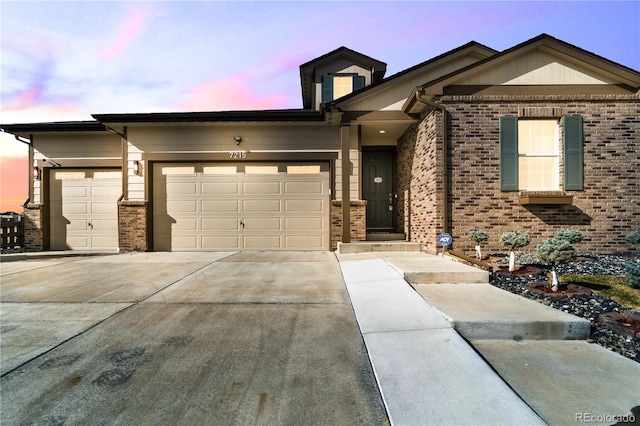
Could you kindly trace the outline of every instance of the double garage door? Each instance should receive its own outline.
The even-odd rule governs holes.
[[[220,163],[155,163],[153,167],[153,237],[155,250],[188,251],[229,250],[329,250],[330,227],[329,162],[312,163],[242,163],[238,164]]]

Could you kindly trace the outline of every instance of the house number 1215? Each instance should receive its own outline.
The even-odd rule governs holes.
[[[233,151],[229,152],[229,158],[232,159],[246,159],[247,157],[247,152],[243,151]]]

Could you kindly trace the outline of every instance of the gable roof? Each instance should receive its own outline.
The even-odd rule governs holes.
[[[336,101],[336,105],[343,107],[355,101],[377,93],[399,83],[404,80],[407,80],[424,73],[428,70],[455,60],[464,56],[474,56],[479,61],[495,55],[499,52],[478,42],[472,41],[463,45],[432,58],[399,72],[380,81],[372,84],[362,89],[344,96]]]
[[[405,112],[417,112],[416,108],[417,104],[416,98],[418,90],[432,98],[443,94],[443,89],[447,86],[455,84],[479,84],[477,77],[483,75],[487,76],[489,71],[513,61],[536,50],[562,60],[563,66],[572,65],[587,73],[591,73],[594,82],[600,78],[600,84],[612,84],[625,85],[636,91],[640,91],[640,72],[627,67],[543,33],[538,36],[497,54],[441,77],[416,88],[405,104],[404,108]],[[517,80],[503,82],[502,84],[517,84]],[[494,81],[490,83],[488,79],[486,84],[498,84]],[[507,81],[507,76],[502,78]]]
[[[312,94],[315,75],[315,70],[327,64],[343,59],[359,65],[372,71],[372,83],[374,84],[383,79],[386,72],[387,64],[368,56],[342,46],[317,58],[300,65],[300,76],[303,104],[303,108],[308,109],[312,108]]]

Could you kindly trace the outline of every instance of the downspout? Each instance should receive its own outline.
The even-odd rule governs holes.
[[[449,176],[448,169],[448,149],[447,116],[449,113],[445,107],[437,104],[425,96],[425,95],[421,88],[417,93],[417,100],[435,109],[438,109],[442,114],[442,162],[443,166],[442,183],[443,210],[442,217],[442,232],[449,233],[448,219],[449,211],[449,189],[448,180]],[[448,247],[444,247],[445,252]]]

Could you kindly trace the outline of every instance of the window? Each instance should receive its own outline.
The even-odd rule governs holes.
[[[518,174],[519,190],[555,191],[559,189],[559,153],[558,122],[554,120],[518,120]]]
[[[328,75],[322,77],[321,89],[322,89],[321,98],[322,96],[321,103],[326,103],[347,95],[364,87],[365,83],[365,77],[356,75]]]
[[[500,186],[502,191],[556,191],[560,189],[559,178],[560,173],[559,136],[558,122],[554,120],[520,120],[514,116],[506,116],[500,118]],[[583,190],[583,125],[581,116],[564,116],[562,120],[562,132],[564,164],[564,190]]]

